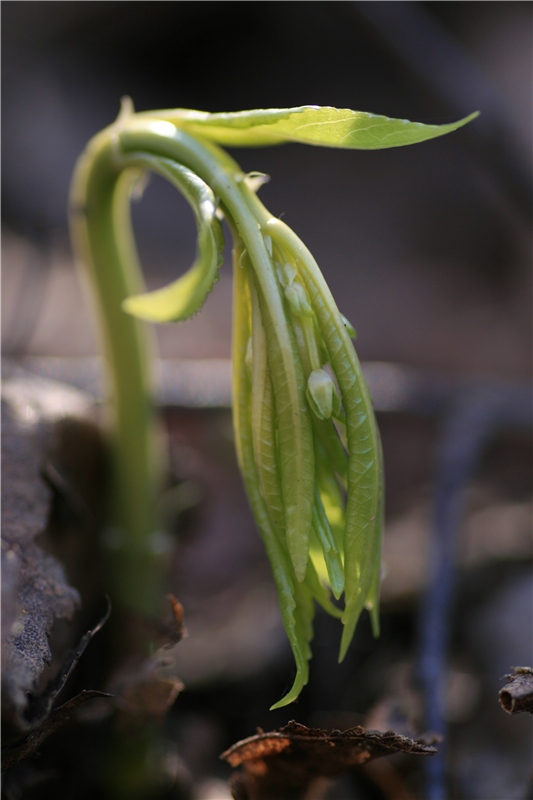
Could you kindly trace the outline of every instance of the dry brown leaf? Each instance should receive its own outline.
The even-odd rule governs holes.
[[[312,781],[323,777],[334,778],[354,766],[363,764],[373,759],[400,752],[418,755],[433,755],[436,751],[435,747],[389,731],[383,733],[358,726],[344,731],[309,728],[292,720],[279,730],[267,733],[261,732],[235,744],[220,756],[234,767],[242,767],[242,773],[233,776],[232,789],[237,800],[272,800],[287,797],[296,798],[303,797]]]

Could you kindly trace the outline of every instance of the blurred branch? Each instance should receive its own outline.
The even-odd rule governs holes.
[[[426,726],[431,731],[442,735],[445,731],[446,656],[449,642],[455,583],[458,539],[464,507],[465,492],[478,467],[482,454],[492,438],[506,428],[530,427],[532,422],[531,396],[529,390],[486,388],[470,390],[458,397],[455,407],[451,409],[443,426],[436,468],[433,522],[427,590],[421,611],[419,673],[425,700]],[[430,764],[426,764],[427,776],[427,800],[446,800],[446,749],[444,744]]]

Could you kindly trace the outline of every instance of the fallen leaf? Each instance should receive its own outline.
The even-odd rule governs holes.
[[[344,731],[309,728],[292,720],[279,730],[267,733],[261,732],[237,743],[223,753],[220,757],[234,767],[242,767],[242,772],[232,777],[232,790],[237,800],[272,800],[284,797],[298,798],[303,797],[310,783],[319,778],[337,776],[354,766],[364,764],[373,759],[400,752],[417,755],[432,755],[437,752],[435,747],[389,731],[383,733],[358,726]]]

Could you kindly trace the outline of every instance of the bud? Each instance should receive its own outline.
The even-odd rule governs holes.
[[[323,420],[331,418],[331,415],[340,413],[340,401],[335,384],[331,377],[324,369],[320,368],[312,371],[308,378],[306,396],[312,410],[319,419]]]
[[[352,339],[356,339],[357,335],[356,331],[350,322],[345,316],[341,314],[341,317],[348,334]]]
[[[301,317],[303,316],[308,317],[312,316],[312,309],[307,296],[305,289],[301,283],[295,281],[285,288],[285,296],[290,306],[291,310],[296,316]]]
[[[298,274],[296,267],[288,262],[277,267],[277,272],[278,278],[281,284],[284,288],[292,284]]]

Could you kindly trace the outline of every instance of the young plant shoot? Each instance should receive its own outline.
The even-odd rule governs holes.
[[[363,607],[370,612],[374,633],[378,635],[381,535],[383,515],[383,473],[379,434],[368,389],[351,340],[356,333],[340,312],[311,253],[287,225],[271,215],[255,195],[262,175],[244,173],[220,146],[265,146],[291,141],[337,148],[378,149],[417,143],[456,130],[477,115],[446,125],[426,125],[349,110],[314,106],[214,114],[183,109],[136,113],[127,99],[116,122],[93,138],[78,163],[72,186],[72,229],[75,248],[90,277],[100,310],[113,398],[116,506],[114,517],[121,600],[145,611],[153,611],[157,573],[155,545],[157,541],[156,498],[159,475],[154,440],[145,333],[135,318],[161,323],[183,320],[198,312],[217,279],[222,257],[221,216],[226,220],[233,237],[234,285],[233,326],[233,418],[238,461],[250,503],[271,564],[284,626],[295,658],[297,674],[291,689],[272,709],[293,702],[307,682],[315,601],[343,623],[339,660],[344,659]],[[189,271],[165,289],[143,294],[129,218],[130,197],[145,171],[159,173],[178,189],[191,205],[198,230],[197,258]]]

